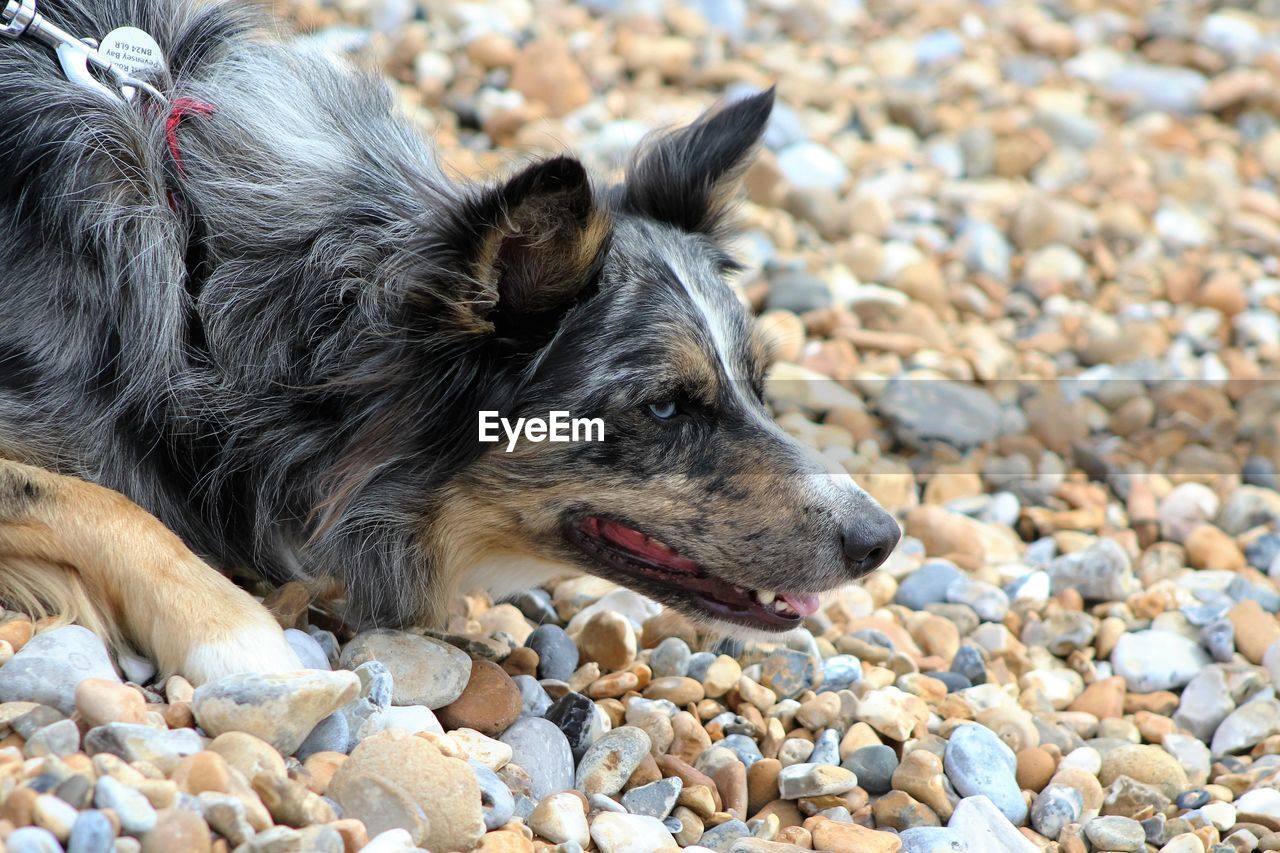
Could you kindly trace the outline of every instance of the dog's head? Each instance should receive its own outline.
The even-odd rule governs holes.
[[[486,358],[503,376],[494,408],[511,422],[559,411],[573,418],[600,418],[603,441],[520,441],[508,453],[505,436],[453,479],[437,533],[450,558],[475,562],[504,557],[564,563],[624,584],[691,615],[769,630],[791,629],[817,608],[817,594],[863,576],[881,564],[900,538],[897,522],[845,476],[834,476],[772,421],[762,397],[769,352],[725,278],[736,268],[723,243],[728,213],[772,108],[771,90],[730,104],[643,146],[619,186],[595,189],[578,161],[562,157],[535,164],[474,202],[465,215],[475,221],[471,275],[479,290],[457,309],[459,323],[486,337]]]

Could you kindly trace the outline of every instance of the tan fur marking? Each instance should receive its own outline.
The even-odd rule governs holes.
[[[187,661],[199,648],[235,644],[243,632],[283,644],[283,635],[265,607],[201,560],[158,520],[118,493],[91,483],[7,460],[0,460],[0,598],[37,616],[49,615],[90,628],[118,649],[129,645],[151,657],[163,673],[182,672],[197,679],[224,673],[190,673]]]

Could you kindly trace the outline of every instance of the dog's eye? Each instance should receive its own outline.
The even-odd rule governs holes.
[[[677,406],[674,400],[667,400],[649,404],[648,409],[649,413],[661,420],[667,420],[673,418],[677,412]]]

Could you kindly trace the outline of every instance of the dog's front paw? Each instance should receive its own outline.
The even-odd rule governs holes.
[[[251,672],[264,674],[297,671],[305,668],[286,639],[282,630],[274,624],[242,628],[230,636],[216,641],[198,642],[191,647],[184,659],[179,672],[195,686],[229,675]]]

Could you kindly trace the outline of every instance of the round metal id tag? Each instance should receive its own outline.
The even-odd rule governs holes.
[[[137,77],[150,70],[155,69],[165,70],[167,66],[165,58],[157,42],[146,32],[133,26],[124,26],[112,30],[102,39],[98,49],[100,55],[131,76]]]

